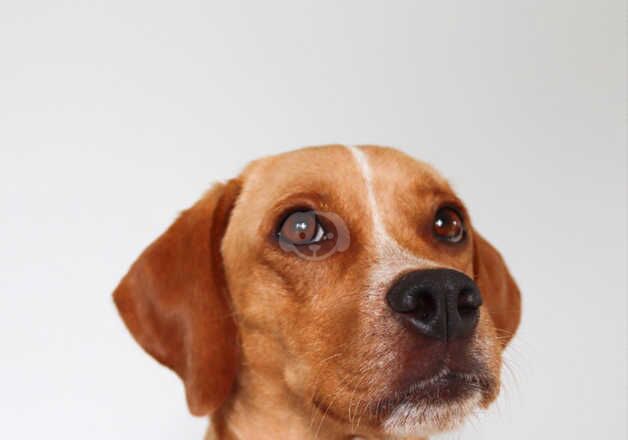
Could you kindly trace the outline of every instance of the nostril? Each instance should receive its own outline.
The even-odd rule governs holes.
[[[388,298],[389,303],[394,310],[399,313],[407,313],[415,311],[418,305],[418,296],[413,294],[409,292],[401,292],[401,294],[389,295]]]
[[[457,308],[459,315],[463,318],[470,316],[475,314],[480,306],[482,301],[480,295],[473,289],[465,289],[460,292],[458,297],[457,304]]]
[[[416,307],[415,312],[416,317],[420,320],[424,322],[430,321],[436,314],[437,309],[437,305],[435,300],[433,296],[426,292],[419,293]]]

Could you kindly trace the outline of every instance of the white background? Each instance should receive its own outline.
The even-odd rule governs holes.
[[[188,415],[180,380],[141,351],[123,327],[110,298],[111,291],[139,252],[215,180],[230,178],[253,158],[306,145],[335,142],[392,144],[437,166],[455,184],[481,231],[503,252],[525,296],[523,324],[507,355],[506,386],[498,402],[459,433],[444,437],[471,439],[623,439],[626,435],[626,276],[625,9],[620,0],[466,1],[331,1],[239,2],[118,0],[98,1],[1,1],[0,8],[0,438],[201,439],[207,421]]]

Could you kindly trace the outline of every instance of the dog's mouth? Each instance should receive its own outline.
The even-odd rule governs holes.
[[[323,416],[332,418],[359,428],[359,421],[364,427],[369,426],[378,430],[383,429],[387,434],[400,437],[423,437],[454,429],[464,422],[466,418],[476,410],[485,406],[484,401],[494,394],[499,385],[495,378],[483,369],[479,369],[468,372],[444,366],[435,374],[406,383],[402,386],[399,384],[391,391],[367,399],[356,397],[347,417],[345,411],[338,411],[331,402],[315,399],[313,403]],[[360,432],[354,434],[359,437]]]
[[[473,393],[480,392],[489,387],[489,380],[481,376],[473,374],[449,371],[448,369],[444,369],[433,377],[413,385],[403,393],[401,399],[405,401],[418,401],[425,402],[444,403],[451,400],[463,399]]]
[[[404,404],[426,408],[437,406],[445,406],[449,404],[456,404],[488,394],[495,387],[495,381],[490,375],[479,373],[472,373],[453,371],[445,367],[434,375],[411,384],[390,394],[386,397],[375,402],[371,409],[376,412],[378,416],[384,415]]]
[[[494,379],[488,374],[457,371],[445,367],[432,376],[415,382],[377,401],[368,408],[375,420],[378,420],[385,431],[396,436],[406,436],[423,437],[457,428],[469,415],[482,406],[486,396],[491,395],[497,385]]]

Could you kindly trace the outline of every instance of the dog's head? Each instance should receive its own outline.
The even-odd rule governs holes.
[[[137,341],[155,358],[172,369],[184,380],[189,407],[194,414],[210,414],[236,394],[248,392],[256,378],[293,399],[296,413],[325,413],[331,423],[347,427],[347,433],[376,433],[391,436],[424,435],[452,428],[476,408],[488,406],[499,393],[501,353],[516,330],[520,316],[520,294],[499,253],[474,229],[466,209],[445,180],[429,166],[390,148],[329,146],[299,150],[253,162],[237,179],[213,187],[202,199],[184,213],[136,261],[113,295],[120,312]]]

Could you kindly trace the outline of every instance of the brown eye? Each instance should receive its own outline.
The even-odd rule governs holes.
[[[323,239],[325,232],[320,224],[314,211],[308,211],[306,212],[295,212],[288,216],[281,226],[279,233],[279,238],[295,245],[300,245],[316,243]]]
[[[438,210],[434,219],[433,228],[434,233],[437,238],[452,243],[458,243],[462,241],[465,235],[465,230],[461,215],[453,208],[445,207]]]

